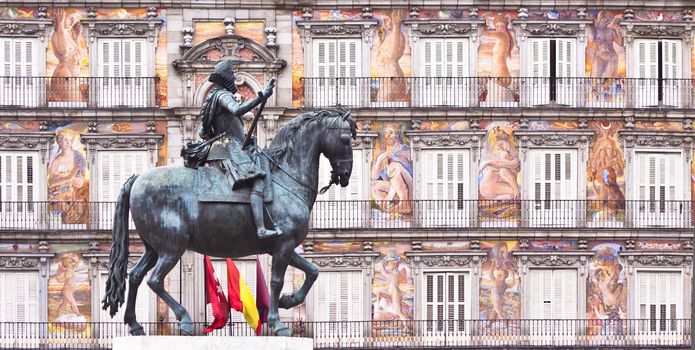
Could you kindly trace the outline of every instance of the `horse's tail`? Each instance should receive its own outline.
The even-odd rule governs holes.
[[[137,179],[137,175],[133,175],[124,184],[119,195],[115,210],[112,234],[113,235],[109,261],[109,272],[106,284],[106,290],[102,305],[103,310],[109,309],[109,314],[113,317],[125,300],[125,294],[129,249],[129,235],[128,228],[129,216],[130,194],[133,182]]]

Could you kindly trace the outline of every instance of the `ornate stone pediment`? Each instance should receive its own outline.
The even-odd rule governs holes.
[[[151,42],[155,42],[162,24],[162,20],[158,19],[127,19],[109,20],[90,18],[81,20],[81,23],[87,28],[89,40],[93,43],[97,37],[103,37],[112,38],[135,37],[146,37]]]
[[[625,256],[629,265],[635,265],[637,264],[645,266],[663,266],[688,267],[692,266],[692,256],[686,252],[650,252],[650,254],[644,254],[640,252],[628,252],[620,254]]]
[[[593,136],[593,131],[525,131],[521,130],[515,132],[515,135],[519,141],[520,148],[536,146],[541,147],[576,147],[589,144]]]
[[[530,20],[518,19],[513,21],[514,24],[517,29],[518,36],[521,41],[524,41],[528,36],[549,37],[577,37],[580,41],[584,41],[586,37],[586,31],[588,27],[592,22],[589,20]]]
[[[349,254],[305,254],[306,259],[316,264],[319,268],[323,267],[334,268],[370,268],[379,255],[378,253],[355,253]]]
[[[360,148],[371,149],[374,140],[378,137],[378,133],[364,132],[358,132],[356,139],[352,143],[353,148]]]
[[[655,132],[647,132],[639,131],[621,130],[619,133],[619,138],[623,141],[625,148],[642,147],[685,147],[689,148],[692,143],[692,139],[693,135],[688,133],[675,133],[671,132],[667,133]]]
[[[50,37],[54,22],[45,20],[29,20],[17,19],[15,20],[0,20],[0,35],[5,36],[11,36],[34,37],[40,39],[41,41],[45,41],[45,39]]]
[[[410,37],[413,42],[417,41],[421,37],[470,37],[472,41],[476,41],[480,35],[480,31],[484,22],[479,19],[473,19],[469,20],[408,20],[404,21],[405,25],[409,28]]]
[[[636,38],[672,38],[686,40],[690,40],[693,33],[693,22],[674,22],[642,21],[637,22],[629,20],[624,20],[620,22],[623,36],[628,43],[630,43]]]
[[[49,132],[41,132],[37,133],[22,133],[0,134],[0,149],[27,150],[38,150],[41,155],[41,159],[42,163],[45,163],[47,153],[54,136],[54,134]]]
[[[472,252],[468,253],[446,252],[408,252],[406,255],[415,267],[470,267],[477,268],[480,264],[486,260],[486,252]]]
[[[485,131],[471,131],[449,132],[433,132],[409,131],[405,133],[411,140],[411,146],[414,151],[417,152],[424,148],[470,148],[473,159],[473,161],[477,161],[477,156],[481,141],[484,137]]]
[[[577,266],[585,263],[588,259],[586,255],[551,255],[552,253],[548,254],[542,255],[524,255],[519,258],[524,264],[536,266]]]
[[[379,23],[374,19],[361,19],[363,20],[325,21],[300,20],[296,22],[303,44],[309,43],[313,37],[361,37],[366,43],[371,43],[373,32],[373,28]]]
[[[108,149],[119,149],[126,148],[131,149],[135,148],[146,149],[158,149],[163,143],[163,135],[157,134],[135,134],[131,135],[125,134],[100,134],[96,135],[86,134],[81,135],[83,141],[93,148]]]
[[[0,256],[0,269],[17,270],[41,270],[45,272],[48,262],[48,258],[53,256],[53,254],[24,254],[14,255],[4,254]]]

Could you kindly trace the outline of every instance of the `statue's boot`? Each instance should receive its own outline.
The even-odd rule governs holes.
[[[250,203],[252,212],[257,229],[258,237],[262,239],[282,235],[282,232],[279,228],[275,230],[265,228],[263,207],[264,203],[264,198],[262,192],[256,191],[251,191],[250,198]]]

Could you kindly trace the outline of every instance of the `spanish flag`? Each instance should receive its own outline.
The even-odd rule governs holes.
[[[229,303],[231,308],[242,313],[249,326],[258,334],[261,327],[261,323],[258,310],[253,296],[250,290],[240,274],[236,266],[232,260],[227,258],[228,288]]]

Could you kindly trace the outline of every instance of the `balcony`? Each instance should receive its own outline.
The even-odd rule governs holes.
[[[553,228],[585,228],[608,229],[633,228],[693,228],[693,201],[641,201],[637,200],[619,201],[571,200],[420,200],[405,201],[317,201],[313,207],[311,229],[409,229],[518,228],[536,229]]]
[[[81,77],[16,77],[0,76],[0,107],[25,108],[118,108],[122,107],[135,108],[145,108],[158,107],[160,102],[159,89],[159,78],[155,77],[129,78]]]
[[[641,319],[619,320],[555,319],[521,319],[517,320],[439,320],[288,322],[288,326],[294,336],[313,338],[315,349],[366,349],[389,348],[407,349],[478,348],[517,348],[536,349],[561,345],[565,349],[592,348],[656,348],[660,347],[687,348],[690,343],[690,319]],[[110,349],[113,337],[129,335],[127,325],[120,322],[56,323],[48,323],[9,323],[0,323],[0,349],[26,349],[45,348],[78,349]],[[147,335],[180,335],[178,323],[141,323]],[[210,336],[254,336],[253,331],[244,323],[230,323],[223,328],[212,332]],[[195,334],[202,334],[204,323],[194,323]],[[262,335],[269,335],[268,328],[264,325]]]
[[[693,201],[642,201],[632,200],[616,202],[587,200],[516,200],[512,201],[480,200],[435,200],[383,201],[366,200],[362,201],[317,201],[314,205],[310,224],[312,229],[422,229],[509,228],[513,229],[574,228],[616,229],[627,228],[679,229],[693,228]],[[40,202],[0,202],[0,230],[68,231],[81,230],[112,230],[115,202]],[[131,221],[129,229],[136,229]]]
[[[304,78],[304,108],[320,108],[340,105],[355,108],[421,108],[444,107],[501,108],[560,107],[607,109],[644,108],[690,109],[694,104],[693,87],[695,79],[582,78],[535,78],[527,77],[505,78],[483,77],[357,77],[353,78]]]

